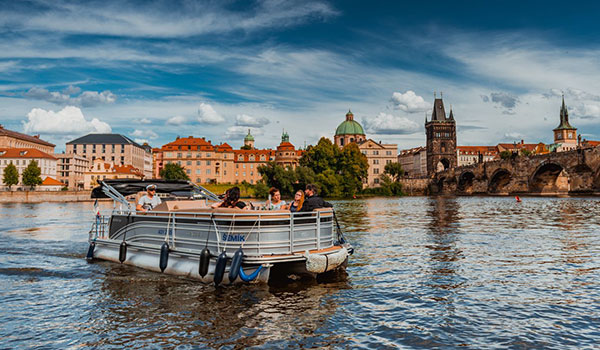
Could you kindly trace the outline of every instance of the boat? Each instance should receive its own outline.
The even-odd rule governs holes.
[[[119,179],[98,180],[99,186],[93,189],[92,198],[112,198],[113,206],[110,214],[97,212],[89,234],[89,246],[86,258],[105,260],[168,274],[182,276],[217,285],[240,283],[269,283],[270,281],[307,276],[315,278],[320,275],[345,269],[353,248],[345,239],[333,208],[324,208],[309,212],[292,212],[285,210],[245,210],[234,208],[211,208],[212,203],[220,201],[218,196],[199,185],[186,181]],[[135,203],[129,198],[142,192],[150,184],[156,185],[156,193],[164,200],[150,212],[136,212]]]

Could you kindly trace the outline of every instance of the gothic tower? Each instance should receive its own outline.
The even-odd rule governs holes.
[[[427,174],[430,176],[439,171],[457,166],[456,139],[456,125],[453,114],[452,108],[448,117],[446,115],[442,98],[434,98],[434,103],[431,121],[427,121],[427,116],[425,120],[427,159]]]
[[[560,123],[557,128],[553,129],[554,135],[554,143],[558,145],[557,150],[558,152],[576,149],[578,144],[577,137],[577,129],[573,127],[569,124],[568,115],[568,111],[564,101],[564,94],[562,100],[562,105],[560,111]]]

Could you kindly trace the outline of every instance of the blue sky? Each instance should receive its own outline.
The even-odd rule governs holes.
[[[65,142],[90,132],[117,132],[158,147],[180,136],[206,137],[215,143],[226,142],[237,148],[249,128],[255,136],[257,148],[276,147],[285,128],[296,147],[316,143],[321,136],[331,136],[350,107],[370,138],[398,144],[400,149],[424,145],[424,118],[430,113],[434,92],[442,92],[447,109],[452,106],[458,126],[459,145],[483,145],[518,141],[552,143],[552,129],[558,125],[560,98],[564,93],[572,123],[586,139],[600,139],[600,27],[596,24],[600,6],[591,2],[455,2],[307,1],[88,1],[51,1],[3,2],[0,12],[0,123],[14,130],[38,135],[57,144],[57,150],[63,150]]]

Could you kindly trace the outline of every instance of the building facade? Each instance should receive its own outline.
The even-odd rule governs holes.
[[[13,164],[17,169],[19,176],[19,184],[16,186],[22,186],[22,176],[23,172],[32,161],[36,161],[41,171],[41,175],[42,180],[49,177],[56,179],[57,175],[57,160],[54,156],[34,148],[0,148],[0,176],[3,174],[4,170],[9,164]],[[4,184],[0,177],[0,185]]]
[[[70,190],[82,190],[85,186],[85,173],[91,166],[90,160],[83,156],[71,153],[63,153],[61,154],[56,154],[57,162],[57,180],[63,182]]]
[[[100,159],[106,162],[123,166],[130,165],[143,172],[145,177],[152,177],[152,154],[147,149],[125,136],[118,134],[89,134],[69,142],[66,145],[66,154],[76,154],[86,158],[93,163],[96,159]]]
[[[414,148],[400,151],[397,158],[397,162],[401,164],[402,168],[404,171],[406,177],[416,178],[425,177],[427,174],[427,153],[425,147],[418,147]]]
[[[491,161],[500,159],[499,158],[498,146],[457,146],[457,154],[458,166],[464,166],[473,164],[478,163]]]
[[[28,135],[9,130],[0,125],[0,148],[31,148],[36,149],[48,154],[53,154],[54,152],[55,145],[46,141],[40,139],[39,135],[33,136]]]
[[[192,137],[178,138],[174,141],[163,146],[159,149],[155,149],[154,155],[155,163],[155,176],[156,178],[167,163],[179,164],[194,183],[241,183],[245,181],[252,184],[257,183],[262,177],[257,168],[271,161],[285,167],[296,167],[302,154],[302,150],[297,150],[289,141],[289,136],[285,131],[282,137],[282,141],[276,150],[268,149],[255,149],[252,136],[252,143],[248,143],[248,135],[244,140],[244,146],[251,149],[234,149],[226,143],[214,146],[209,139]]]
[[[100,158],[96,158],[92,163],[90,168],[84,173],[84,189],[88,190],[98,186],[98,180],[113,179],[141,179],[145,177],[141,170],[129,165],[116,165],[111,162],[106,162]]]
[[[425,119],[427,159],[427,175],[431,176],[437,172],[446,169],[456,167],[458,163],[456,149],[456,125],[452,110],[447,118],[442,98],[435,98],[431,120],[430,122]]]
[[[380,187],[380,178],[383,173],[384,175],[385,166],[388,164],[397,162],[397,144],[382,144],[381,142],[377,143],[371,139],[368,139],[357,144],[362,154],[366,156],[369,167],[368,170],[368,178],[363,180],[363,185],[366,187]]]

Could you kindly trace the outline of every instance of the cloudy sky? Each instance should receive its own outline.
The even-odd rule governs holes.
[[[562,93],[569,108],[571,124],[586,138],[600,140],[600,37],[597,21],[600,5],[596,2],[510,1],[461,3],[446,1],[407,2],[361,1],[223,1],[43,1],[3,2],[0,13],[0,123],[13,130],[39,135],[57,145],[57,151],[63,150],[65,142],[91,132],[116,132],[156,147],[182,136],[206,137],[214,143],[227,142],[238,148],[247,130],[251,129],[259,148],[276,147],[285,128],[296,147],[316,143],[321,136],[331,137],[349,108],[364,127],[369,138],[398,144],[400,149],[424,145],[424,118],[431,113],[434,92],[442,93],[448,111],[451,105],[458,125],[458,142],[462,145],[485,145],[518,140],[552,143],[552,129],[557,126]]]

